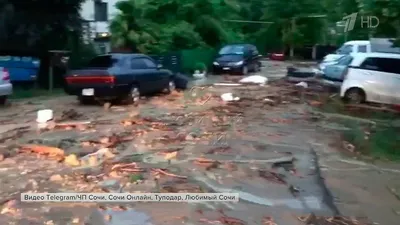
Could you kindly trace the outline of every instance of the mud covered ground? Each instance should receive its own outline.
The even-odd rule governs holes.
[[[2,206],[0,224],[90,224],[94,225],[109,224],[127,225],[140,224],[225,224],[234,225],[350,224],[399,224],[400,205],[394,194],[399,183],[399,175],[395,165],[372,165],[342,156],[331,146],[335,140],[335,124],[322,118],[313,108],[318,102],[314,99],[302,99],[300,92],[293,85],[282,82],[273,82],[267,86],[215,87],[208,84],[218,81],[233,82],[239,78],[222,76],[205,82],[203,87],[194,90],[142,99],[139,107],[124,105],[116,106],[106,109],[98,105],[80,106],[73,97],[60,97],[51,99],[14,102],[10,107],[3,109],[0,115],[1,130],[0,175],[0,202]],[[238,192],[240,197],[240,203],[156,203],[106,204],[78,203],[21,203],[19,199],[22,192],[185,192]],[[56,121],[44,129],[38,129],[35,121],[37,109],[54,109]],[[280,63],[268,63],[262,73],[271,78],[282,77],[286,65]],[[240,97],[239,101],[231,103],[222,102],[219,96],[226,92],[231,92]]]

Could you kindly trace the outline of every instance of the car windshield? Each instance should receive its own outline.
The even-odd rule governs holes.
[[[343,56],[345,57],[341,57],[338,61],[338,65],[344,65],[346,66],[350,64],[353,58],[354,57],[348,56]]]
[[[222,48],[219,52],[219,55],[243,55],[244,53],[244,46],[240,45],[232,45],[230,46],[226,46]]]
[[[89,61],[89,62],[87,65],[87,67],[98,68],[107,68],[111,67],[118,62],[118,60],[114,58],[113,59],[111,55],[107,55],[103,56],[98,56]]]
[[[344,54],[342,55],[346,54],[350,54],[352,51],[353,46],[351,45],[343,45],[343,46],[339,48],[336,52],[338,54]]]

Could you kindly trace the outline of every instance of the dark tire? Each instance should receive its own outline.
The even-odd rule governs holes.
[[[135,84],[131,85],[131,86],[130,90],[126,99],[129,104],[134,104],[132,105],[137,106],[139,104],[140,98],[140,91],[138,85]]]
[[[347,90],[344,96],[346,102],[353,104],[359,104],[365,102],[366,98],[365,92],[362,89],[358,88],[349,88],[351,89]]]
[[[6,104],[7,100],[7,96],[0,96],[0,105],[3,106]]]
[[[248,75],[248,73],[249,71],[247,66],[245,64],[242,68],[241,74],[244,75]]]
[[[176,90],[176,86],[175,82],[171,79],[168,83],[168,87],[166,89],[166,93],[169,94]]]

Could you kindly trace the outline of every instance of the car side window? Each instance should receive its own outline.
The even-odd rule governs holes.
[[[157,66],[152,60],[145,58],[142,59],[148,69],[152,69],[157,68]]]
[[[361,69],[374,70],[380,71],[380,69],[378,65],[377,58],[375,58],[369,57],[371,58],[366,58],[362,64],[360,66]]]
[[[378,60],[378,64],[381,69],[382,72],[393,73],[398,73],[400,72],[398,68],[397,70],[397,66],[399,62],[399,60],[398,59],[388,58],[379,58]]]
[[[359,45],[358,48],[358,52],[361,53],[366,53],[367,51],[367,46],[365,45]]]
[[[251,50],[253,56],[258,56],[259,54],[259,53],[256,47],[254,45],[253,47],[252,45]]]
[[[138,58],[135,58],[131,60],[131,69],[146,69],[147,67],[145,63],[144,63],[142,59]]]

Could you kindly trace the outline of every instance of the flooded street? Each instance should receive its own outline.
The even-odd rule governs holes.
[[[377,180],[397,182],[396,172],[358,171],[351,170],[350,163],[343,162],[339,153],[331,147],[334,130],[321,126],[327,124],[313,112],[312,107],[301,100],[293,85],[271,82],[268,86],[246,85],[235,87],[210,86],[217,82],[231,82],[237,78],[233,76],[211,76],[206,79],[193,82],[193,86],[206,86],[194,95],[193,89],[186,91],[142,99],[139,106],[120,105],[105,109],[98,105],[80,106],[75,98],[69,97],[16,102],[1,113],[1,140],[0,181],[3,185],[0,194],[0,200],[3,205],[0,217],[0,224],[37,224],[146,225],[201,224],[258,225],[292,225],[317,223],[322,224],[361,224],[372,208],[385,218],[374,215],[368,219],[384,224],[391,225],[400,217],[392,212],[400,204],[386,192],[379,192],[381,200],[366,195],[383,188],[386,184],[369,184],[368,175]],[[225,202],[175,203],[142,202],[114,204],[76,203],[23,203],[18,200],[22,192],[43,192],[156,193],[207,193],[212,192],[239,193],[239,203]],[[35,122],[37,110],[51,108],[55,113],[56,122],[44,130],[38,130]],[[285,75],[286,66],[282,63],[269,62],[264,65],[262,74],[272,81]],[[241,98],[236,102],[223,102],[220,96],[228,91]],[[368,186],[356,193],[352,182]],[[350,194],[356,195],[351,202],[345,202]],[[357,220],[346,216],[361,216]],[[344,175],[352,177],[350,182]],[[347,167],[348,171],[338,172]],[[328,218],[340,215],[344,217]]]

